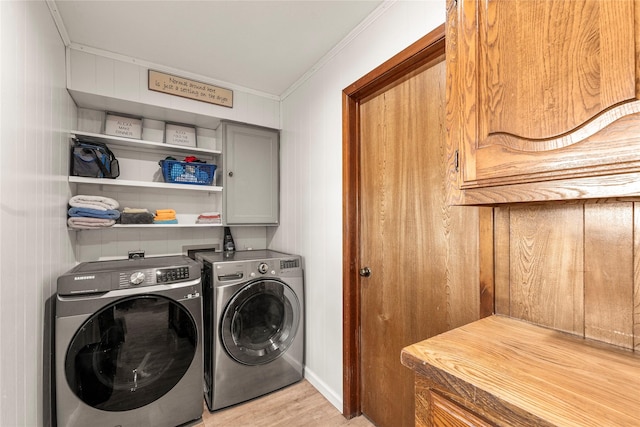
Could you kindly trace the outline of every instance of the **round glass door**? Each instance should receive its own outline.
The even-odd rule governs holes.
[[[73,392],[86,404],[105,411],[125,411],[142,407],[160,398],[175,386],[187,371],[196,353],[198,336],[195,321],[186,309],[173,300],[159,296],[139,295],[122,299],[102,309],[87,320],[74,336],[67,351],[65,362],[66,379]]]
[[[235,294],[227,306],[222,319],[221,336],[223,344],[228,354],[238,362],[249,365],[258,365],[271,362],[283,354],[294,340],[299,323],[300,311],[299,302],[294,292],[285,283],[275,280],[264,280],[253,282],[248,284]]]

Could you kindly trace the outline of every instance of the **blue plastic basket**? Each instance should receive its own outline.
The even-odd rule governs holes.
[[[205,185],[210,185],[213,183],[217,166],[212,164],[208,164],[195,162],[188,162],[169,160],[161,160],[160,163],[165,182],[170,183],[186,184]]]

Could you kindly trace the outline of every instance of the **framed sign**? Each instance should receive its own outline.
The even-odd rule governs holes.
[[[200,101],[223,106],[233,108],[233,91],[231,90],[196,81],[152,70],[148,70],[148,89],[150,90]]]

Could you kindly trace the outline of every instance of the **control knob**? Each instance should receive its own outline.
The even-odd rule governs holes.
[[[142,272],[136,272],[130,275],[130,283],[133,285],[138,285],[142,283],[145,279],[145,274]]]
[[[267,272],[269,267],[268,266],[266,263],[260,263],[258,266],[258,271],[262,274],[268,273]]]

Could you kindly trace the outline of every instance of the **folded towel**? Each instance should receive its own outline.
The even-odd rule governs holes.
[[[205,219],[200,218],[196,219],[196,224],[221,224],[221,220],[220,218],[216,219]]]
[[[122,213],[150,213],[148,209],[144,208],[133,208],[125,207],[122,211]]]
[[[176,218],[176,214],[175,210],[171,209],[158,209],[160,210],[156,210],[156,214],[154,217],[154,221],[164,221],[175,220]]]
[[[221,216],[219,212],[209,212],[207,213],[203,213],[198,216],[196,220],[196,224],[216,224],[221,223]]]
[[[178,224],[178,223],[177,219],[169,220],[155,220],[154,218],[153,223],[156,224]]]
[[[156,210],[156,215],[176,215],[176,211],[172,209],[158,209],[160,210]]]
[[[220,219],[214,220],[209,220],[197,219],[196,222],[196,224],[221,224],[221,220]]]
[[[97,229],[109,227],[113,226],[115,224],[115,220],[109,219],[92,218],[84,217],[70,217],[67,222],[69,227],[75,229]]]
[[[110,210],[100,210],[96,209],[84,208],[73,207],[68,210],[68,215],[71,217],[84,217],[106,219],[112,219],[114,220],[120,218],[120,212],[117,210],[108,209]]]
[[[131,213],[123,211],[120,216],[120,224],[152,224],[154,220],[153,214],[149,212]]]
[[[72,197],[69,201],[69,205],[72,207],[87,208],[100,210],[119,209],[119,203],[115,200],[111,198],[101,196],[81,195],[77,195]]]
[[[154,221],[162,221],[174,220],[178,219],[174,216],[170,216],[166,215],[168,216],[154,216]]]

